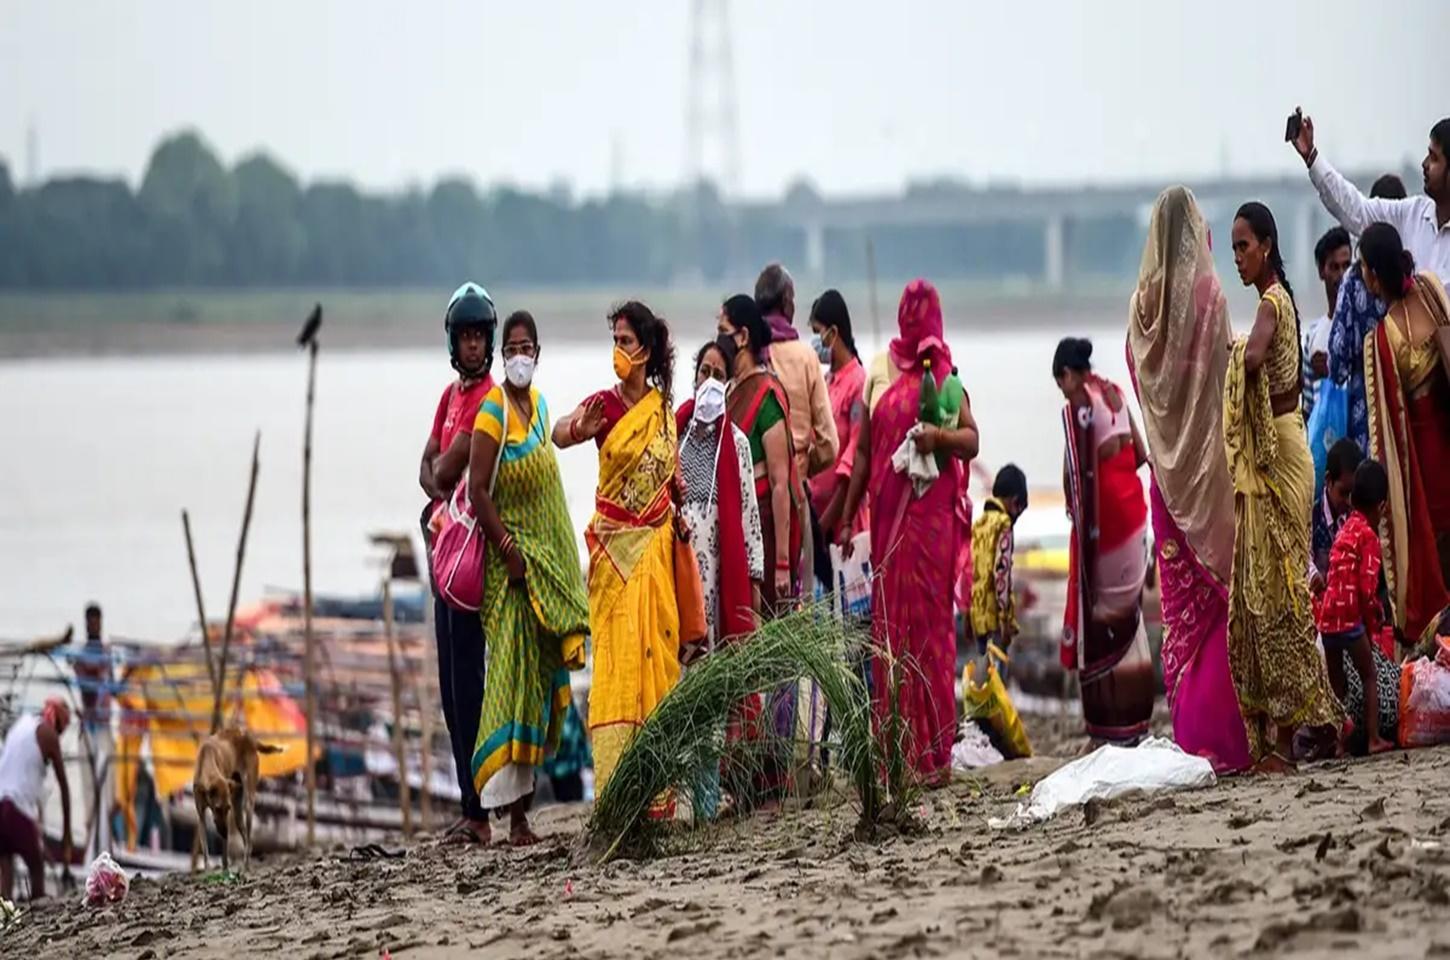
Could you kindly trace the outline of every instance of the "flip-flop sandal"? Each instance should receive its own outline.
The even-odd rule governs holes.
[[[407,852],[403,850],[390,851],[375,843],[371,843],[351,848],[349,859],[360,861],[370,861],[380,859],[402,859]]]
[[[1298,769],[1296,764],[1277,750],[1273,750],[1265,758],[1255,765],[1253,772],[1263,775],[1292,775],[1297,773]],[[1277,761],[1283,766],[1277,769],[1264,765],[1271,760]]]
[[[472,845],[485,846],[485,841],[464,820],[460,820],[446,831],[439,841],[440,846],[468,846]]]

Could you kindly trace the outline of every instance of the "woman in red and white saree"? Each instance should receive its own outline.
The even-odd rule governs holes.
[[[1387,304],[1385,318],[1364,341],[1365,382],[1369,411],[1370,454],[1384,465],[1391,481],[1381,532],[1384,547],[1384,569],[1398,627],[1412,644],[1450,602],[1450,386],[1440,340],[1450,328],[1450,302],[1440,279],[1428,272],[1414,273],[1414,263],[1393,226],[1379,222],[1366,229],[1360,244],[1361,269],[1368,290]]]
[[[1091,342],[1068,338],[1059,343],[1053,362],[1053,375],[1068,402],[1062,412],[1066,439],[1065,485],[1068,507],[1074,527],[1062,648],[1063,666],[1078,671],[1086,732],[1094,742],[1135,743],[1148,732],[1156,686],[1151,657],[1142,621],[1141,601],[1147,570],[1147,503],[1137,471],[1146,461],[1146,452],[1119,387],[1091,372]]]

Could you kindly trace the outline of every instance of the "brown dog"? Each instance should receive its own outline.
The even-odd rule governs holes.
[[[198,831],[204,867],[209,869],[205,838],[205,811],[210,809],[223,845],[223,867],[230,871],[229,842],[232,829],[241,836],[244,858],[244,870],[249,868],[253,817],[259,770],[258,755],[280,753],[283,747],[258,743],[247,730],[236,727],[229,727],[205,739],[198,751],[193,787],[198,820]],[[195,847],[192,864],[195,870]]]

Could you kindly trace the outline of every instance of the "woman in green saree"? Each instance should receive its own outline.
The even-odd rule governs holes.
[[[469,471],[469,495],[487,544],[481,614],[488,639],[486,675],[478,738],[472,758],[473,779],[485,810],[510,811],[512,845],[537,843],[526,816],[533,793],[535,771],[557,746],[570,702],[569,671],[583,667],[589,619],[588,598],[550,434],[548,405],[531,383],[539,352],[536,324],[528,313],[518,312],[506,319],[501,336],[506,382],[486,394],[475,420]]]

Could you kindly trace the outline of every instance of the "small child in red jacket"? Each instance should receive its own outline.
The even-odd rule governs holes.
[[[1330,679],[1337,696],[1344,700],[1346,687],[1344,652],[1348,652],[1362,683],[1365,696],[1365,719],[1369,754],[1392,750],[1395,746],[1379,737],[1379,709],[1376,676],[1370,644],[1384,623],[1384,612],[1380,597],[1383,560],[1377,529],[1388,491],[1387,473],[1377,461],[1367,459],[1355,471],[1351,503],[1353,510],[1336,537],[1330,552],[1326,590],[1317,609],[1317,625],[1322,639]]]

